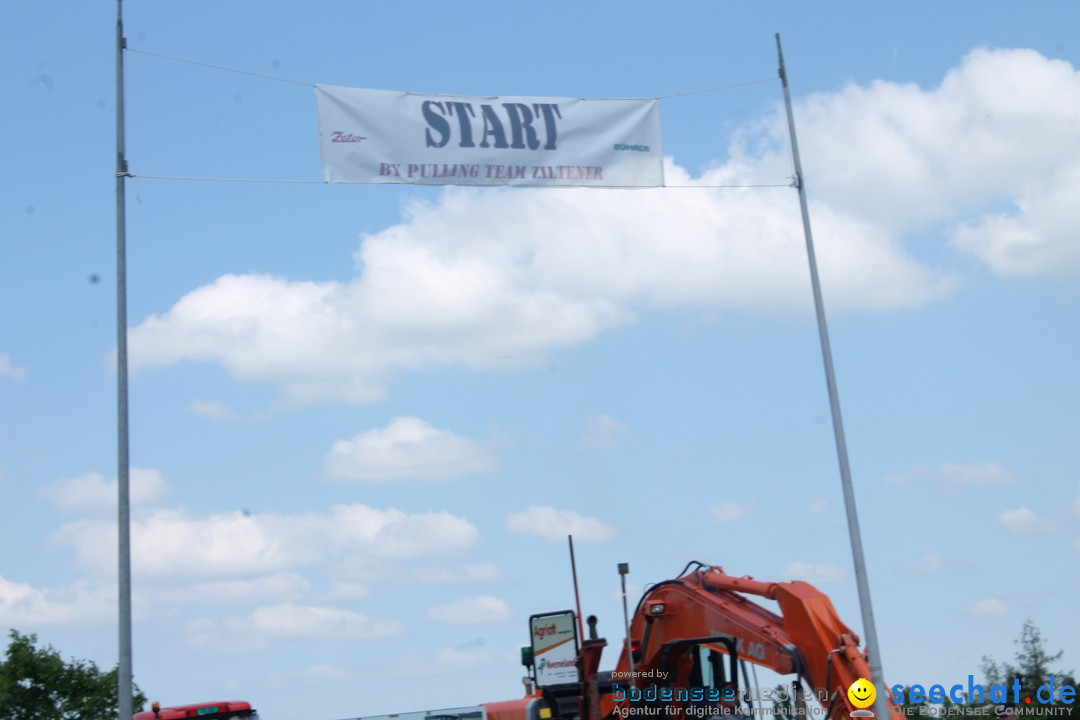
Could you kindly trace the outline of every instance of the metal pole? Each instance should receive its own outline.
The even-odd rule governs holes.
[[[572,535],[568,535],[568,540],[573,580],[575,599],[577,611],[577,622],[580,641],[584,642],[585,638],[583,630],[579,592],[578,587],[578,582]]]
[[[875,712],[880,719],[889,717],[875,624],[848,457],[825,313],[811,230],[806,193],[797,141],[789,88],[782,52],[779,32],[776,39],[779,62],[779,73],[782,84],[795,172],[794,183],[799,195],[814,300],[840,470],[857,586],[866,641],[866,650],[873,683],[880,689],[875,702]]]
[[[116,47],[116,149],[117,155],[116,178],[117,346],[118,428],[118,599],[119,611],[118,626],[119,651],[118,674],[118,720],[131,720],[133,713],[132,634],[130,539],[128,397],[127,318],[126,295],[126,227],[125,182],[128,172],[125,153],[123,52],[126,46],[123,30],[123,11],[122,0],[117,0]]]
[[[628,563],[618,563],[618,571],[621,579],[622,595],[626,643],[626,648],[630,678],[635,678],[635,670],[632,646],[630,632],[630,624],[628,612],[626,585],[626,576],[629,572]]]

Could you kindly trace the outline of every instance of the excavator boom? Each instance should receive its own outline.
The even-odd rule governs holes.
[[[580,682],[548,688],[530,700],[531,711],[524,720],[551,717],[555,720],[607,720],[632,714],[634,700],[670,705],[663,715],[685,718],[692,703],[714,702],[711,713],[696,706],[693,715],[738,712],[743,697],[738,688],[737,659],[772,669],[781,675],[795,675],[802,692],[810,692],[825,708],[824,720],[873,715],[850,702],[847,689],[860,678],[870,680],[870,670],[856,634],[840,620],[829,598],[805,581],[765,582],[726,574],[722,568],[692,561],[676,578],[651,585],[639,602],[630,623],[628,643],[619,655],[614,672],[603,673],[596,670],[605,641],[592,637],[582,643],[579,659]],[[493,720],[523,720],[508,703],[488,705]],[[777,613],[750,600],[754,596],[777,602]],[[889,720],[900,720],[900,708],[889,702]]]
[[[737,577],[726,574],[721,567],[693,562],[675,579],[656,584],[646,592],[635,611],[630,630],[632,641],[640,642],[639,651],[648,666],[651,651],[663,637],[669,643],[671,638],[710,635],[733,637],[739,658],[784,674],[797,674],[813,691],[817,698],[826,698],[833,718],[841,711],[847,717],[856,709],[849,701],[846,690],[859,678],[871,679],[865,655],[859,648],[859,638],[839,617],[828,597],[806,582],[760,582],[748,577]],[[749,595],[776,601],[780,612],[773,612],[750,600]],[[625,672],[629,667],[625,652],[619,659],[617,671]],[[900,710],[894,706],[890,712],[898,718]],[[719,652],[727,652],[723,645],[714,647]]]

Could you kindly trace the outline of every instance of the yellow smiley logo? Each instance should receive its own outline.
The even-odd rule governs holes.
[[[873,684],[864,678],[860,678],[851,685],[848,690],[848,697],[852,705],[858,708],[863,709],[871,706],[874,702],[876,695],[876,690]]]

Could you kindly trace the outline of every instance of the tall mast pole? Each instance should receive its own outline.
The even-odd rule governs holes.
[[[119,651],[118,674],[118,720],[132,720],[133,709],[130,520],[128,402],[127,312],[126,293],[126,225],[125,182],[128,172],[125,150],[125,126],[123,54],[126,44],[123,31],[123,0],[117,0],[116,47],[116,232],[117,335],[118,441],[118,602],[119,608],[118,629]]]
[[[872,676],[871,680],[879,689],[875,703],[875,711],[878,718],[889,717],[875,624],[845,438],[822,294],[812,237],[806,192],[796,134],[789,88],[779,35],[777,32],[776,39],[779,63],[779,73],[782,84],[795,172],[794,185],[798,190],[820,341],[822,352],[849,532],[869,666]]]

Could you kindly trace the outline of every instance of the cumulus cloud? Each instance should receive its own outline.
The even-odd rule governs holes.
[[[1041,517],[1028,508],[1023,506],[1016,509],[1003,511],[998,517],[998,525],[1005,530],[1019,534],[1035,535],[1052,533],[1057,529],[1055,524],[1051,521]]]
[[[13,364],[10,358],[7,354],[0,353],[0,378],[7,378],[15,380],[22,380],[27,377],[28,371],[23,367],[18,367]]]
[[[627,429],[624,424],[605,414],[598,414],[586,418],[584,432],[579,441],[579,448],[589,450],[615,447],[619,442],[621,436],[625,434]]]
[[[1015,482],[1015,478],[997,462],[982,462],[978,463],[960,464],[946,463],[938,466],[938,475],[943,482],[975,486],[988,486],[1007,485]]]
[[[91,472],[76,477],[58,480],[38,489],[37,495],[53,504],[63,512],[80,512],[102,510],[114,510],[117,504],[118,484],[116,479],[107,481],[98,473]],[[131,506],[142,506],[156,504],[168,496],[171,490],[163,475],[157,469],[131,468],[129,475],[129,498]]]
[[[444,564],[434,567],[427,567],[418,569],[415,575],[416,581],[427,584],[445,584],[499,580],[502,576],[502,572],[495,563],[483,562],[468,565],[460,568],[449,567]]]
[[[298,515],[226,513],[194,518],[180,510],[158,510],[132,522],[132,571],[145,577],[238,578],[272,574],[332,560],[398,560],[447,554],[473,547],[479,533],[467,520],[446,512],[408,514],[395,509],[380,510],[360,504],[336,505],[327,513],[306,513]],[[112,522],[84,520],[67,524],[57,532],[58,541],[73,546],[80,565],[99,574],[115,573],[116,529]]]
[[[165,595],[170,602],[190,602],[209,605],[222,605],[252,603],[278,599],[295,599],[309,594],[312,586],[307,579],[295,573],[282,572],[260,577],[202,582],[180,585],[170,583]]]
[[[497,597],[489,595],[479,595],[472,597],[465,597],[447,604],[430,608],[427,613],[428,618],[436,622],[455,624],[475,624],[505,621],[511,617],[511,612],[506,602]]]
[[[839,205],[856,209],[860,216],[881,225],[905,229],[943,220],[960,219],[952,244],[1001,273],[1076,273],[1080,268],[1080,251],[1073,240],[1073,223],[1066,220],[1080,192],[1080,150],[1072,140],[1080,117],[1080,76],[1068,62],[1047,59],[1033,50],[974,50],[934,88],[925,90],[911,84],[876,82],[868,86],[849,85],[838,92],[813,94],[797,111],[800,137],[808,136],[803,160],[813,171],[813,186]],[[1000,213],[1002,203],[1013,206],[1010,212]]]
[[[848,577],[848,571],[836,565],[812,563],[793,562],[781,571],[781,576],[793,580],[799,580],[813,584],[824,584],[843,580]]]
[[[934,553],[923,553],[915,564],[902,566],[899,570],[907,574],[936,574],[945,572],[946,566],[940,557]]]
[[[213,420],[218,421],[227,421],[239,419],[239,414],[229,408],[219,401],[213,400],[201,400],[197,399],[190,402],[188,408],[193,414]]]
[[[562,541],[572,534],[576,540],[589,541],[606,541],[616,537],[616,532],[614,528],[598,519],[580,515],[576,512],[540,506],[533,506],[524,511],[511,514],[507,520],[506,527],[508,531],[519,534],[531,535],[554,541]]]
[[[164,315],[150,317],[130,333],[133,368],[167,365],[189,359],[221,363],[237,379],[277,384],[291,401],[371,402],[383,398],[388,380],[397,372],[453,365],[482,369],[533,366],[551,350],[584,343],[651,308],[732,306],[780,310],[805,309],[808,285],[797,205],[789,194],[734,195],[711,189],[666,189],[639,191],[546,190],[542,193],[454,189],[434,205],[413,204],[406,222],[364,239],[357,257],[363,271],[352,282],[310,282],[260,275],[228,275],[185,295]],[[823,268],[833,306],[892,307],[924,303],[948,291],[947,281],[909,258],[883,231],[823,206],[815,214]],[[689,185],[733,182],[734,169],[718,170],[695,181],[673,166],[668,173]]]
[[[336,600],[351,600],[364,599],[370,597],[372,593],[369,587],[364,583],[345,581],[335,582],[330,596]]]
[[[318,664],[304,668],[269,674],[260,684],[261,687],[272,690],[291,689],[301,686],[354,683],[362,679],[358,673],[330,664]]]
[[[971,607],[970,612],[973,616],[984,617],[997,616],[1006,614],[1008,610],[1005,604],[997,598],[989,598],[977,602]]]
[[[493,664],[494,658],[488,653],[478,650],[470,650],[458,648],[445,648],[433,655],[429,653],[424,655],[408,654],[389,664],[384,663],[371,667],[368,675],[392,677],[412,677],[462,673]]]
[[[740,503],[732,501],[725,501],[707,508],[707,512],[715,521],[723,524],[733,522],[740,519],[750,513],[754,506],[753,502]]]
[[[398,622],[373,622],[361,614],[337,608],[312,606],[299,606],[289,603],[260,607],[252,612],[248,619],[253,630],[257,633],[288,637],[314,637],[326,639],[360,639],[400,634],[404,629]]]
[[[325,469],[333,476],[354,480],[376,482],[404,479],[443,479],[492,472],[498,467],[495,457],[480,443],[447,430],[435,428],[420,418],[412,417],[398,417],[386,427],[363,432],[350,439],[335,442],[325,460]]]
[[[67,587],[56,589],[43,589],[10,580],[0,576],[0,626],[7,628],[59,624],[86,621],[102,621],[113,617],[115,613],[115,589],[109,587],[81,582]]]
[[[405,629],[397,621],[375,621],[362,614],[340,608],[282,603],[277,605],[258,607],[247,616],[222,620],[201,619],[188,624],[186,635],[194,646],[210,652],[231,654],[267,649],[276,639],[291,638],[318,639],[325,641],[345,641],[387,637],[401,634]]]
[[[319,282],[255,274],[226,275],[181,297],[169,310],[140,322],[129,337],[133,368],[160,366],[191,360],[219,363],[237,379],[274,384],[293,402],[370,402],[383,398],[395,373],[450,366],[484,369],[532,366],[555,349],[581,344],[655,309],[741,308],[774,312],[806,312],[809,288],[799,211],[790,188],[729,191],[708,186],[781,182],[791,174],[783,114],[776,109],[741,128],[724,162],[696,178],[670,160],[665,171],[672,187],[646,190],[549,189],[542,192],[495,189],[450,189],[435,201],[410,204],[401,223],[362,238],[355,277],[346,282]],[[1080,117],[1080,77],[1068,63],[1023,50],[976,50],[932,88],[878,81],[810,95],[797,106],[820,268],[832,308],[887,309],[922,305],[949,296],[959,279],[917,261],[903,247],[904,234],[933,228],[950,234],[951,247],[1003,274],[1079,273],[1080,246],[1073,241],[1072,209],[1080,202],[1080,148],[1073,140]]]
[[[1016,482],[1016,478],[995,460],[969,463],[942,463],[934,466],[918,465],[902,472],[886,476],[883,481],[887,484],[900,487],[913,486],[924,482],[931,483],[942,494],[947,496],[956,495],[971,487],[988,487],[1009,485]]]

